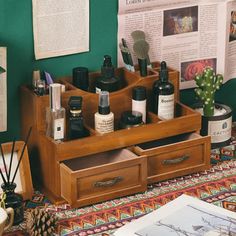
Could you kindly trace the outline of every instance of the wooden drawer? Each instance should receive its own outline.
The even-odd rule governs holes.
[[[134,193],[146,190],[147,180],[147,171],[146,158],[142,156],[139,157],[128,149],[120,149],[88,156],[84,158],[71,159],[60,163],[61,189],[61,196],[65,199],[74,207],[86,205]]]
[[[137,145],[134,148],[134,152],[140,155],[146,155],[147,159],[148,177],[148,183],[159,181],[176,177],[208,169],[210,166],[210,137],[207,136],[203,137],[196,133],[189,133],[176,136],[169,138],[158,140]]]

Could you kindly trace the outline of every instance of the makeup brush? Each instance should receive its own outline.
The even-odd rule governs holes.
[[[136,70],[134,68],[132,56],[127,44],[124,38],[122,38],[122,42],[120,46],[120,48],[124,55],[126,60],[127,60],[128,65],[128,69],[133,72]]]
[[[139,67],[141,76],[147,76],[147,59],[149,48],[149,44],[144,40],[143,39],[136,41],[133,45],[133,49],[138,59]]]
[[[136,30],[132,32],[131,35],[134,41],[135,42],[141,40],[145,40],[146,38],[145,32],[141,30]],[[149,68],[153,68],[152,67],[150,60],[149,55],[147,55],[147,65]]]

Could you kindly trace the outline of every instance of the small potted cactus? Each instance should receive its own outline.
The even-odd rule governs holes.
[[[212,148],[220,147],[229,144],[231,140],[232,113],[231,108],[223,104],[215,103],[215,92],[220,89],[223,82],[223,76],[220,74],[215,74],[215,73],[212,67],[206,67],[201,74],[197,74],[194,78],[195,82],[198,87],[195,89],[195,93],[201,101],[201,105],[196,106],[197,110],[202,114],[202,124],[201,135],[211,135],[211,144]]]

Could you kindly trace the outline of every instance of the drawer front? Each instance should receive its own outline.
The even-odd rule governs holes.
[[[139,164],[134,166],[128,167],[108,172],[95,175],[87,176],[82,177],[77,179],[77,198],[79,199],[85,197],[96,196],[114,192],[115,191],[128,188],[130,187],[139,186],[140,184],[140,168]]]

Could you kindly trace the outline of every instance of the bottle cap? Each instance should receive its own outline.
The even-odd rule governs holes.
[[[121,114],[121,118],[120,125],[121,123],[121,128],[127,128],[132,126],[136,126],[142,124],[143,124],[142,119],[142,113],[137,111],[125,111]]]
[[[81,89],[87,91],[89,86],[89,81],[88,68],[84,67],[75,67],[77,68],[73,68],[73,85],[76,86],[76,87]]]
[[[80,96],[71,96],[69,100],[68,104],[71,110],[81,110],[82,108],[82,97]]]
[[[143,86],[137,86],[133,88],[132,93],[132,98],[133,100],[142,101],[146,99],[146,88]]]
[[[57,83],[53,83],[49,85],[49,92],[50,102],[50,106],[51,110],[59,110],[61,107],[61,84]]]
[[[165,61],[162,61],[161,63],[161,67],[159,73],[159,77],[161,81],[166,82],[168,81],[168,72],[167,65]]]
[[[99,94],[99,103],[98,110],[99,114],[104,114],[102,115],[108,114],[110,113],[110,109],[109,96],[109,92],[107,91],[101,91]]]

